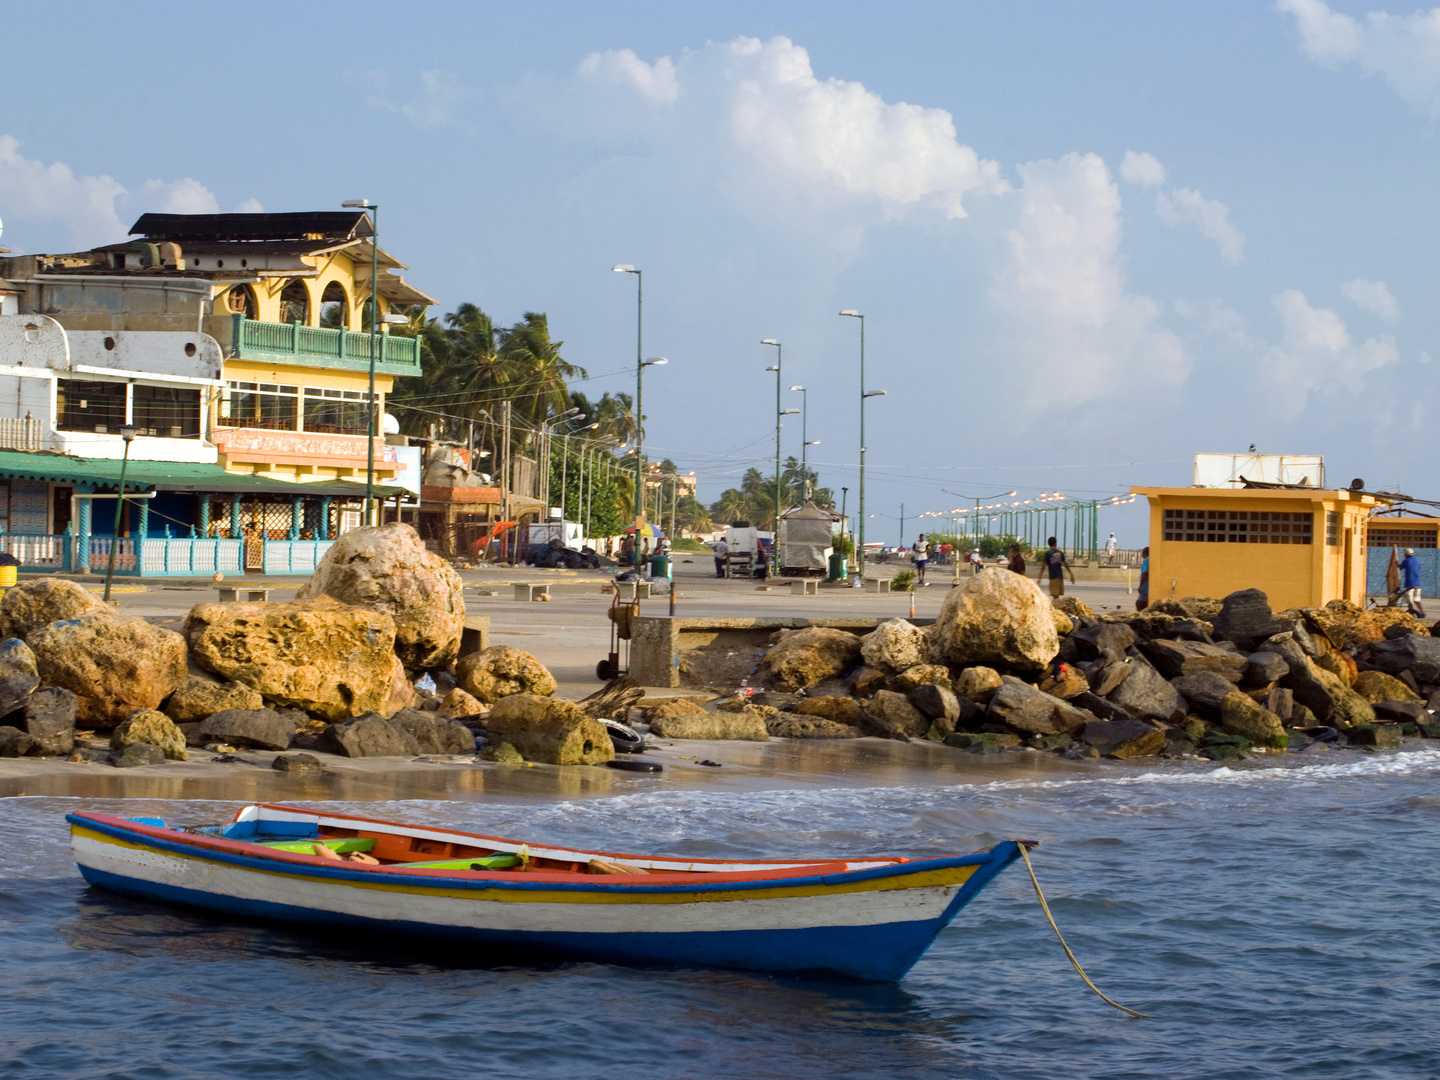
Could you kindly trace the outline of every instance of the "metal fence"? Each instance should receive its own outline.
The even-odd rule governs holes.
[[[335,541],[304,540],[278,541],[266,540],[263,544],[261,569],[265,575],[310,575]]]
[[[1386,575],[1391,555],[1391,547],[1369,547],[1367,551],[1367,595],[1383,597],[1387,595]],[[1421,565],[1421,596],[1440,596],[1440,549],[1430,548],[1417,548],[1415,554]]]
[[[148,538],[139,543],[133,538],[120,538],[115,547],[115,575],[146,577],[177,577],[208,576],[216,573],[243,574],[246,542],[240,539],[207,539]],[[95,536],[0,534],[0,551],[18,558],[21,572],[68,572],[87,565],[94,573],[107,570],[112,538]],[[334,541],[264,541],[261,568],[268,575],[310,575]]]

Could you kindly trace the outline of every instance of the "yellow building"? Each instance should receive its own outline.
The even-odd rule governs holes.
[[[1367,522],[1379,499],[1359,491],[1280,487],[1222,488],[1134,488],[1131,492],[1147,497],[1150,507],[1149,599],[1195,595],[1221,597],[1238,590],[1257,587],[1266,593],[1273,610],[1319,606],[1339,597],[1363,605],[1366,594]]]

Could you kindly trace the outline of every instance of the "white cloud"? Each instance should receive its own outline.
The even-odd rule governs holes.
[[[713,155],[736,149],[746,158],[744,172],[752,182],[762,177],[810,200],[847,196],[877,202],[890,214],[915,205],[938,206],[948,217],[965,217],[963,199],[968,193],[1007,190],[996,163],[980,159],[974,150],[958,141],[952,116],[945,110],[888,102],[859,83],[815,77],[807,51],[781,36],[765,42],[743,37],[647,64],[628,51],[591,54],[579,65],[578,77],[591,88],[616,88],[650,105],[668,105],[666,124],[682,123],[687,134],[710,144]],[[590,105],[613,115],[605,102]]]
[[[1223,203],[1205,199],[1197,190],[1179,189],[1167,193],[1158,193],[1156,203],[1156,215],[1167,225],[1174,226],[1184,222],[1194,224],[1201,234],[1216,243],[1223,257],[1234,265],[1243,260],[1246,235],[1229,222],[1229,210]]]
[[[475,97],[474,92],[464,87],[453,73],[437,70],[420,71],[420,92],[407,102],[397,103],[391,98],[389,74],[383,70],[347,73],[347,78],[356,78],[371,88],[366,103],[371,107],[378,108],[400,116],[413,125],[423,129],[436,129],[450,126],[469,127],[463,121],[462,108]]]
[[[1399,96],[1418,111],[1440,116],[1440,7],[1400,16],[1373,10],[1360,19],[1330,9],[1322,0],[1278,0],[1277,9],[1294,16],[1304,52],[1315,62],[1331,70],[1340,70],[1345,64],[1354,63],[1367,75],[1380,75]]]
[[[1009,259],[990,298],[1003,320],[1002,335],[1018,369],[1026,372],[1027,396],[1034,401],[1071,405],[1095,398],[1134,392],[1137,386],[1179,385],[1190,365],[1178,338],[1159,323],[1159,309],[1151,299],[1128,292],[1121,266],[1121,198],[1104,160],[1093,154],[1070,154],[1059,160],[1032,162],[1018,168],[1024,184],[1018,193],[1017,223],[1007,236]]]
[[[264,212],[263,205],[256,199],[252,197],[243,201],[234,208],[232,212],[247,214]]]
[[[1152,155],[1147,152],[1138,153],[1128,150],[1123,157],[1120,171],[1123,179],[1130,183],[1146,188],[1162,184],[1165,179],[1165,170],[1163,165]]]
[[[1281,418],[1289,420],[1301,414],[1311,393],[1362,392],[1367,373],[1394,362],[1399,357],[1393,338],[1386,334],[1354,345],[1343,321],[1333,310],[1312,307],[1301,291],[1285,290],[1272,299],[1282,324],[1282,340],[1261,356],[1261,375],[1268,383]]]
[[[1386,321],[1396,321],[1400,314],[1398,303],[1384,282],[1372,282],[1362,279],[1355,279],[1341,285],[1343,294],[1358,306],[1379,316]]]
[[[212,214],[220,212],[215,195],[199,182],[189,177],[172,183],[153,180],[146,181],[142,187],[139,195],[140,211],[180,214]]]
[[[47,165],[19,154],[19,141],[8,135],[0,135],[0,206],[4,207],[8,230],[7,245],[24,244],[33,251],[36,245],[25,243],[26,227],[46,222],[58,222],[65,226],[77,248],[119,241],[125,238],[126,230],[116,213],[115,200],[127,190],[114,179],[106,175],[77,177],[67,165],[57,162]]]

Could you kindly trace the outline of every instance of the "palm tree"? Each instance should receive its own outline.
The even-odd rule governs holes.
[[[537,425],[553,414],[564,412],[569,407],[567,379],[586,378],[585,370],[564,360],[559,351],[564,343],[550,340],[547,315],[528,311],[520,323],[500,332],[497,352],[500,370],[508,384],[503,395],[511,400],[514,413]]]
[[[715,521],[729,523],[747,518],[749,502],[743,491],[733,488],[724,490],[720,497],[710,508],[710,514]]]

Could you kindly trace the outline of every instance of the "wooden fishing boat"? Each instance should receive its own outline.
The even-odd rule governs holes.
[[[88,883],[140,898],[187,905],[222,914],[384,935],[408,935],[464,943],[494,962],[572,957],[633,964],[694,964],[758,970],[825,970],[865,980],[900,979],[962,907],[1020,853],[1017,842],[1007,841],[979,854],[917,860],[901,858],[747,861],[650,857],[569,849],[271,804],[245,806],[228,825],[174,828],[158,818],[124,818],[87,812],[68,814],[76,863]]]

